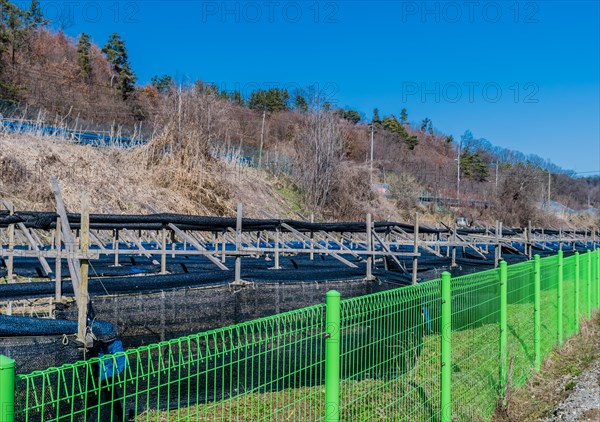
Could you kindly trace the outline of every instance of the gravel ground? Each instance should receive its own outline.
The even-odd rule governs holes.
[[[600,357],[585,371],[580,375],[570,395],[560,403],[554,412],[554,416],[544,420],[545,422],[558,421],[589,421],[600,422]]]

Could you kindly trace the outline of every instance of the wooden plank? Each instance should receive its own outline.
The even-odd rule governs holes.
[[[61,220],[61,226],[63,239],[68,255],[72,255],[72,253],[76,248],[76,242],[69,224],[66,210],[62,196],[61,190],[56,177],[52,176],[51,179],[51,186],[56,202],[56,208]],[[80,282],[79,266],[77,260],[71,256],[67,258],[74,292],[77,298],[79,295],[79,280]]]
[[[96,243],[102,252],[102,253],[106,254],[107,252],[107,250],[104,244],[94,232],[90,230],[90,236],[92,240]]]
[[[14,282],[14,258],[15,236],[15,229],[14,224],[10,224],[8,228],[8,236],[9,240],[8,249],[8,253],[9,253],[7,261],[7,279],[9,283]],[[14,208],[12,204],[8,204],[10,205],[9,212],[10,215],[14,215]]]
[[[206,248],[204,247],[194,239],[189,236],[175,225],[169,222],[168,227],[176,233],[180,237],[187,240],[191,244],[198,250],[208,252]],[[223,270],[230,270],[211,254],[206,254],[205,256],[218,267]]]
[[[375,231],[373,231],[372,234],[375,238],[381,245],[384,250],[389,253],[391,253],[391,251],[387,245],[386,245]],[[402,263],[398,260],[396,256],[392,255],[388,255],[396,262],[400,268],[406,271],[406,269]]]
[[[61,219],[62,218],[58,217],[56,222],[55,239],[55,250],[56,254],[55,263],[55,300],[59,303],[62,299],[62,261],[61,257],[62,253],[62,242],[61,223]]]
[[[434,249],[428,246],[422,242],[419,242],[419,248],[426,250],[426,251],[431,253],[438,257],[443,257],[443,255],[439,253]],[[407,232],[406,232],[398,226],[394,226],[391,231],[397,234],[401,234],[404,239],[409,240],[409,236]],[[414,243],[414,238],[413,241]]]
[[[80,276],[79,285],[79,295],[77,299],[78,317],[78,340],[87,347],[86,335],[87,333],[87,312],[89,300],[88,287],[88,280],[89,262],[86,258],[78,260],[80,264],[79,271]],[[89,210],[89,194],[85,193],[82,196],[81,221],[80,228],[80,252],[87,253],[89,249],[90,237]]]
[[[341,262],[348,266],[352,268],[358,268],[357,266],[344,258],[340,256],[336,253],[331,251],[317,243],[314,245],[316,249],[324,250],[330,255]],[[304,235],[287,224],[285,223],[281,223],[281,226],[287,230],[299,240],[306,242],[312,242],[310,238]]]
[[[352,250],[347,247],[330,234],[324,231],[320,231],[316,233],[318,233],[325,237],[325,238],[330,240],[340,247],[343,250],[357,258],[359,258],[359,254]]]
[[[419,215],[417,211],[415,214],[415,222],[413,228],[414,243],[413,250],[414,256],[412,262],[412,284],[417,284],[418,259],[417,254],[418,256],[419,242]]]
[[[144,247],[139,239],[127,229],[122,229],[122,232],[134,243],[135,243],[138,248],[139,252],[148,258],[152,259],[152,256],[145,247]],[[155,260],[153,260],[153,261],[154,266],[159,264],[159,262]]]
[[[25,236],[28,242],[33,250],[40,250],[40,248],[33,238],[31,234],[24,224],[25,223],[16,223],[19,229]],[[52,274],[52,270],[47,261],[43,256],[39,256],[38,259],[46,275],[48,276]]]

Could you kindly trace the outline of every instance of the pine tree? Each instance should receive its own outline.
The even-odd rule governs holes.
[[[300,111],[301,112],[307,112],[308,110],[308,103],[306,99],[301,95],[296,95],[295,104],[296,110]]]
[[[135,87],[136,77],[128,61],[128,56],[124,41],[121,38],[118,33],[113,33],[109,38],[107,43],[102,50],[112,67],[113,72],[118,78],[118,82],[117,87],[124,100],[134,91]]]
[[[408,123],[408,117],[407,110],[406,108],[402,108],[400,115],[400,121],[403,125]]]
[[[374,108],[373,113],[372,123],[376,124],[380,124],[381,122],[379,114],[379,112],[378,108]]]
[[[90,82],[92,74],[91,53],[91,40],[89,35],[85,33],[81,33],[77,46],[78,62],[80,69],[80,76],[85,80]]]
[[[248,107],[252,109],[261,111],[265,110],[268,112],[274,112],[289,111],[289,94],[286,89],[272,88],[268,90],[259,90],[252,92],[252,93],[248,102]]]
[[[151,83],[159,93],[167,93],[174,87],[174,83],[173,78],[169,75],[166,74],[161,76],[156,75],[151,78]]]
[[[119,82],[117,87],[122,96],[124,100],[128,98],[131,93],[135,90],[135,86],[136,78],[128,62],[126,62],[123,67],[119,75]]]
[[[241,91],[235,90],[230,96],[230,101],[239,106],[244,106],[245,104],[244,98],[242,96],[240,92]]]
[[[48,20],[44,18],[39,2],[36,0],[32,0],[30,6],[28,10],[25,14],[25,21],[28,29],[31,30],[37,29],[38,27],[42,27],[48,24]]]
[[[394,115],[386,117],[381,121],[382,126],[389,131],[399,136],[403,140],[410,150],[414,150],[414,148],[418,145],[419,141],[417,135],[410,135],[404,126]]]

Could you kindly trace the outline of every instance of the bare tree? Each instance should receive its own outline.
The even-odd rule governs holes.
[[[334,181],[343,159],[344,142],[339,118],[329,111],[318,109],[305,114],[294,140],[296,155],[296,164],[295,175],[297,183],[304,193],[307,206],[313,211],[323,209],[327,205],[328,197],[333,187]]]

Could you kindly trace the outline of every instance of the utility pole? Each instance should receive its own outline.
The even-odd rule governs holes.
[[[496,160],[495,173],[495,192],[497,196],[498,188],[498,176],[499,172],[498,167],[498,160]]]
[[[260,143],[259,158],[258,167],[261,168],[262,164],[262,155],[264,139],[264,130],[266,114],[266,110],[267,109],[263,110],[262,122],[261,133]]]
[[[461,153],[462,139],[458,146],[457,161],[457,201],[461,200],[460,199],[460,157]]]
[[[373,182],[373,157],[374,151],[373,153],[374,147],[374,122],[372,122],[371,127],[370,149],[370,182],[371,186]]]
[[[549,205],[551,197],[551,174],[552,173],[548,172],[548,197],[547,202],[548,200],[548,205]]]

